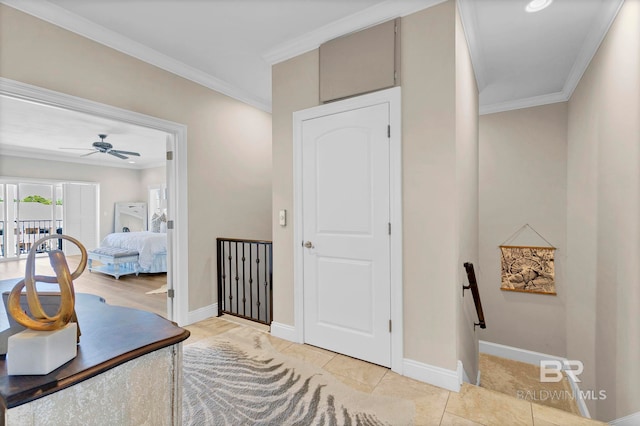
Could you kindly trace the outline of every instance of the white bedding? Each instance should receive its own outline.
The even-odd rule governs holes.
[[[142,232],[135,232],[113,233],[106,236],[101,243],[101,247],[114,247],[128,249],[137,251],[139,254],[138,264],[144,270],[149,270],[153,264],[154,258],[157,254],[162,254],[166,253],[167,247],[167,233],[157,233],[146,231]]]

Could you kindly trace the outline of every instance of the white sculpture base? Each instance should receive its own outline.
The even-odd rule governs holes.
[[[64,328],[54,331],[44,331],[26,330],[9,337],[6,361],[8,375],[45,375],[77,356],[77,323],[69,323]]]

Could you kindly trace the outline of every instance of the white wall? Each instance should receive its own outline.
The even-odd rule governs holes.
[[[567,250],[565,242],[566,224],[567,122],[567,103],[549,105],[480,116],[480,198],[479,203],[480,239],[479,285],[488,328],[480,333],[481,339],[492,342],[559,356],[566,356],[565,306],[567,295],[567,283],[565,278]],[[499,246],[508,239],[525,224],[529,224],[555,247],[556,296],[502,291],[500,272],[501,267]],[[546,242],[528,229],[513,244],[545,246]]]

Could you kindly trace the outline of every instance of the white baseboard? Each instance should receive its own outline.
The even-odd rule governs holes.
[[[445,369],[440,367],[430,365],[408,359],[403,359],[403,375],[419,381],[425,382],[455,392],[459,392],[461,379],[457,371]]]
[[[545,360],[554,360],[562,362],[567,360],[566,358],[523,349],[495,343],[479,340],[479,352],[525,363],[540,366],[540,361]],[[580,412],[583,417],[591,418],[585,400],[580,397],[576,399],[576,401]],[[574,394],[581,396],[580,390],[578,385],[571,376],[567,375],[568,380]]]
[[[467,383],[471,383],[471,382],[464,368],[463,364],[461,360],[457,360],[457,372],[459,380],[459,383],[462,384],[463,382]]]
[[[609,425],[616,426],[635,426],[640,425],[640,412],[637,412],[619,419],[614,420],[608,423]]]
[[[458,371],[454,370],[449,370],[408,359],[404,359],[402,363],[403,368],[402,375],[424,382],[453,391],[459,392],[462,381],[466,374],[460,361],[458,361]],[[280,323],[273,321],[271,324],[271,335],[281,338],[288,341],[297,342],[298,338],[296,328],[290,325]]]
[[[187,319],[187,325],[204,320],[208,318],[214,317],[218,315],[218,305],[219,304],[216,303],[188,312]]]
[[[583,399],[578,385],[572,377],[567,375],[568,380],[571,388],[574,395],[577,395],[576,402],[579,410],[582,416],[587,418],[591,418],[585,399]],[[640,423],[635,423],[636,425]]]
[[[540,360],[553,360],[564,361],[566,358],[556,356],[509,346],[499,344],[480,340],[479,343],[479,352],[508,359],[522,362],[538,366],[540,366]]]
[[[279,323],[272,321],[271,325],[271,329],[270,331],[273,336],[281,338],[288,341],[297,342],[297,335],[295,327],[290,325]]]

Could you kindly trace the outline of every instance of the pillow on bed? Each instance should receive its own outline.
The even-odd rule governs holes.
[[[155,233],[157,233],[161,232],[161,223],[163,223],[161,220],[161,216],[156,213],[153,214],[151,221],[151,231]]]

